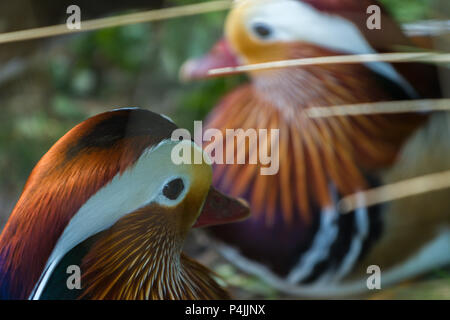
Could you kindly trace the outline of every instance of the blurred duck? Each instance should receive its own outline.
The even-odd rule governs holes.
[[[445,190],[426,194],[387,204],[360,208],[346,215],[339,214],[336,204],[344,196],[386,183],[450,168],[450,147],[448,143],[450,120],[449,115],[420,113],[414,114],[387,114],[310,118],[303,111],[309,108],[440,96],[440,87],[435,67],[409,63],[395,65],[379,62],[367,64],[320,65],[249,71],[250,83],[242,85],[222,99],[208,117],[208,127],[217,128],[225,134],[226,129],[279,129],[279,172],[275,175],[260,175],[259,165],[215,165],[212,184],[225,193],[246,198],[250,204],[253,216],[247,221],[209,229],[217,240],[220,253],[244,271],[257,275],[287,294],[310,296],[333,296],[366,293],[367,268],[372,264],[381,268],[382,287],[450,262],[450,235],[449,231],[450,213],[449,191]],[[186,62],[180,71],[183,78],[192,79],[209,77],[208,69],[299,58],[396,51],[399,46],[411,46],[394,21],[382,10],[381,30],[368,30],[366,26],[366,8],[377,2],[356,0],[248,0],[236,1],[226,20],[225,35],[206,56]],[[247,160],[257,148],[246,143]]]
[[[42,158],[31,173],[23,192],[0,237],[0,299],[220,299],[229,298],[228,294],[213,278],[213,272],[181,253],[184,240],[190,228],[228,222],[246,217],[249,209],[244,204],[221,194],[210,187],[212,172],[209,164],[175,165],[171,160],[171,150],[179,143],[187,144],[194,156],[203,151],[190,141],[171,141],[171,135],[176,125],[163,116],[141,109],[121,109],[96,115],[78,125],[61,138]],[[66,283],[73,265],[81,267],[81,289],[69,289]]]

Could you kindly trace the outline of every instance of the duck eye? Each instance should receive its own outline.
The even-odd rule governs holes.
[[[162,190],[164,196],[171,200],[173,200],[177,199],[180,194],[183,190],[184,188],[184,184],[182,179],[178,178],[169,182],[164,186],[163,191]]]
[[[260,23],[256,24],[252,27],[254,31],[259,37],[263,38],[267,38],[271,35],[272,31],[270,27],[268,25]]]

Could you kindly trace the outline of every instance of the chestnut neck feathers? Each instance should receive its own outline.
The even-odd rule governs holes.
[[[170,220],[171,214],[160,214],[158,206],[150,206],[124,217],[111,228],[102,234],[82,261],[83,276],[82,281],[86,286],[81,298],[98,299],[129,299],[133,300],[150,299],[226,299],[230,298],[226,291],[215,282],[211,271],[185,256],[181,251],[186,234],[181,234],[178,229],[174,227],[176,223]]]
[[[384,168],[393,162],[403,142],[425,118],[425,116],[409,115],[383,115],[313,119],[307,117],[303,111],[308,108],[387,100],[404,99],[406,95],[401,88],[377,75],[363,65],[347,65],[345,66],[316,66],[263,71],[252,73],[252,84],[240,87],[224,99],[209,117],[209,127],[224,130],[228,128],[272,128],[280,129],[280,139],[279,143],[280,157],[279,173],[274,176],[259,176],[257,165],[216,165],[214,173],[214,183],[234,196],[246,196],[250,201],[254,220],[264,213],[264,220],[269,224],[273,221],[276,208],[281,207],[284,220],[288,222],[292,220],[294,214],[299,215],[308,222],[311,208],[318,206],[323,208],[333,204],[329,190],[331,181],[340,194],[349,194],[368,187],[364,175],[365,170]],[[318,47],[301,45],[292,45],[287,50],[292,58],[316,55],[327,55],[332,53]],[[247,155],[252,147],[248,146]]]
[[[355,103],[366,101],[376,101],[389,100],[395,95],[399,98],[407,98],[407,94],[400,85],[389,80],[377,74],[364,65],[335,65],[294,67],[261,71],[254,71],[250,73],[255,90],[267,100],[271,101],[273,105],[277,106],[285,111],[292,107],[302,109],[312,107],[330,106]],[[300,44],[296,43],[292,44],[281,43],[272,45],[282,47],[284,59],[294,59],[337,55],[336,52],[314,45]]]

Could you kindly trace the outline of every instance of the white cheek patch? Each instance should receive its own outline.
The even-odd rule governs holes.
[[[261,41],[267,41],[271,42],[280,41],[288,42],[299,41],[303,41],[339,52],[351,54],[370,54],[376,52],[368,43],[356,26],[351,22],[338,16],[325,13],[319,11],[310,5],[298,0],[261,0],[259,1],[253,1],[254,5],[249,9],[246,17],[245,17],[247,30],[256,37],[252,29],[255,24],[262,23],[269,25],[272,30],[272,35],[265,40],[257,38]],[[381,62],[366,63],[367,67],[400,85],[407,93],[413,97],[417,96],[414,90],[411,86],[390,64]]]
[[[148,204],[161,187],[161,180],[155,177],[155,173],[161,173],[162,167],[159,171],[156,167],[159,164],[153,158],[150,150],[146,150],[133,166],[121,174],[116,175],[111,181],[88,200],[73,217],[67,226],[54,251],[61,247],[66,248],[79,243],[86,239],[90,236],[110,227],[122,217],[126,214],[134,211]]]
[[[368,53],[372,50],[354,24],[347,20],[341,17],[320,12],[310,5],[297,0],[281,0],[277,1],[255,1],[255,4],[249,12],[246,20],[248,29],[255,23],[261,22],[273,27],[273,33],[272,40],[277,41],[304,41],[339,51],[359,53]]]

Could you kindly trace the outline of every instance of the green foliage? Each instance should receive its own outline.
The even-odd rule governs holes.
[[[137,72],[146,62],[151,54],[154,41],[152,38],[153,33],[151,24],[134,24],[120,27],[104,29],[75,38],[71,46],[71,51],[77,58],[77,66],[81,68],[87,68],[91,67],[93,62],[97,65],[110,65],[128,72]]]
[[[1,122],[0,139],[0,148],[1,152],[0,161],[0,172],[2,173],[1,188],[13,190],[22,187],[32,168],[53,143],[66,132],[68,123],[75,124],[76,119],[80,119],[73,112],[58,116],[57,113],[50,110],[38,110],[24,114],[11,111],[5,112]]]
[[[430,18],[430,14],[432,13],[431,7],[432,9],[435,0],[380,0],[381,3],[387,8],[389,12],[394,15],[397,21],[402,22],[409,22],[426,19]]]

